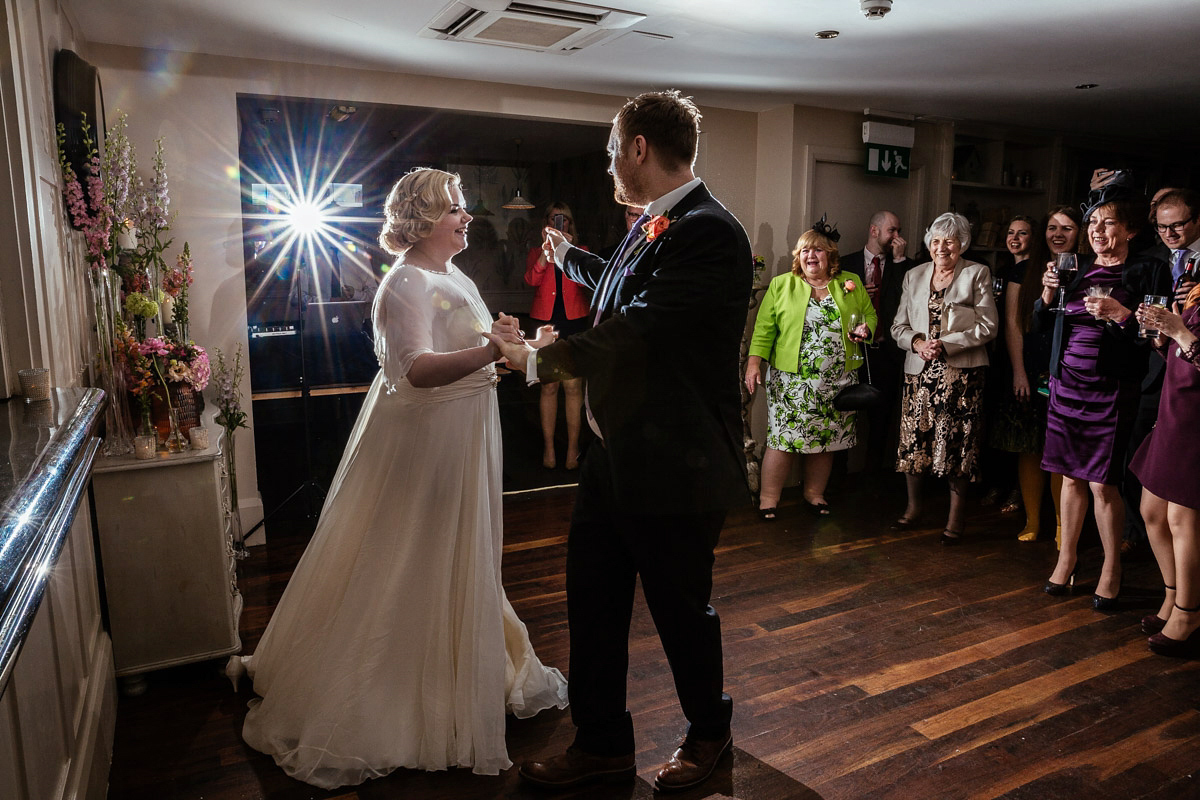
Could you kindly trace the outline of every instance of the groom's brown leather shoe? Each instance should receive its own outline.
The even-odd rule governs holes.
[[[552,788],[564,788],[595,781],[617,781],[631,779],[637,775],[634,753],[613,757],[593,755],[572,746],[565,752],[541,762],[525,762],[518,770],[522,778],[535,785]]]
[[[654,788],[661,792],[682,791],[701,784],[711,776],[722,756],[732,749],[732,734],[727,734],[725,738],[720,740],[700,740],[686,736],[683,742],[670,759],[657,774],[654,781]]]

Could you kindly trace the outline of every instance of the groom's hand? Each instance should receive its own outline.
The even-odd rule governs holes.
[[[502,336],[489,332],[485,332],[481,334],[499,349],[501,357],[507,361],[509,367],[523,372],[526,370],[528,354],[535,349],[523,341],[517,342],[506,341]]]
[[[554,258],[554,252],[560,243],[568,240],[566,236],[560,231],[552,227],[547,227],[543,230],[545,238],[543,244],[543,253],[548,263],[553,265],[557,263]]]

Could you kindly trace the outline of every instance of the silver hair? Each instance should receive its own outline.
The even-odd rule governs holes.
[[[924,234],[924,244],[928,250],[933,236],[944,237],[952,236],[960,242],[962,251],[967,251],[971,241],[971,230],[970,223],[963,215],[953,212],[946,212],[937,217],[929,226]]]

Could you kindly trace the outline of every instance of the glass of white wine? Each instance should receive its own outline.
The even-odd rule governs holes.
[[[1099,298],[1111,296],[1112,288],[1111,286],[1090,285],[1085,291],[1085,297],[1095,297]],[[1101,317],[1098,315],[1093,315],[1098,319]]]
[[[1143,302],[1146,306],[1151,307],[1167,309],[1168,297],[1163,295],[1156,295],[1148,294],[1143,297]],[[1139,328],[1139,336],[1143,338],[1156,338],[1159,334],[1158,330],[1147,328],[1142,324]]]

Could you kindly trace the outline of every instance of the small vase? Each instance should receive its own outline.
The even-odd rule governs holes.
[[[187,449],[187,443],[181,434],[178,422],[178,416],[176,411],[173,407],[169,412],[169,421],[170,427],[166,438],[165,445],[167,451],[173,453],[180,452]]]

